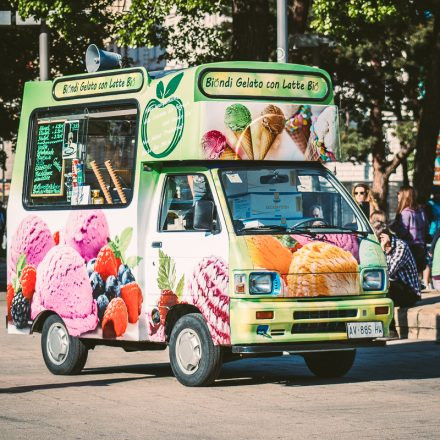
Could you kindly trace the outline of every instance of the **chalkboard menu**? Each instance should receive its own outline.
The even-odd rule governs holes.
[[[64,134],[64,121],[51,121],[39,123],[37,127],[36,150],[34,162],[35,166],[32,184],[31,197],[37,197],[63,196],[64,192],[64,162],[62,156],[63,152]]]

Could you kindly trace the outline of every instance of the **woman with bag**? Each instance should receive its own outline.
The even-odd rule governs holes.
[[[406,241],[410,248],[416,262],[417,269],[420,275],[426,267],[426,238],[428,231],[428,225],[424,211],[416,202],[416,197],[414,188],[410,186],[402,186],[399,191],[398,196],[398,204],[395,221],[393,223],[392,228],[398,237]]]

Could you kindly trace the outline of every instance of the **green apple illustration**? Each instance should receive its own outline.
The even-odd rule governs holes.
[[[184,109],[182,101],[178,98],[172,95],[176,90],[183,76],[183,72],[171,79],[165,89],[162,81],[159,82],[156,88],[156,98],[151,99],[148,103],[143,114],[141,132],[143,146],[148,154],[155,158],[162,158],[168,156],[176,147],[182,136],[184,125]],[[153,121],[152,112],[156,120],[162,120],[162,124],[172,124],[175,118],[175,127],[171,125],[174,130],[170,141],[166,142],[166,134],[164,135],[158,123]],[[157,126],[154,130],[150,130],[150,134],[154,132],[154,139],[148,137],[148,124],[154,126],[155,122]],[[171,108],[166,109],[167,105],[173,107],[176,112],[174,116],[169,115]],[[168,101],[163,101],[168,97]]]

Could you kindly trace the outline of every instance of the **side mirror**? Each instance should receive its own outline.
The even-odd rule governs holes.
[[[195,230],[206,230],[210,231],[213,229],[214,211],[214,202],[209,200],[199,200],[195,202],[194,211],[194,217],[193,226]]]

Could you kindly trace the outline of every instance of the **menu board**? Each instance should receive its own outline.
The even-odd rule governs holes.
[[[34,176],[33,174],[31,197],[41,197],[62,196],[64,193],[64,167],[63,152],[65,120],[59,121],[42,122],[38,124],[37,131]]]

